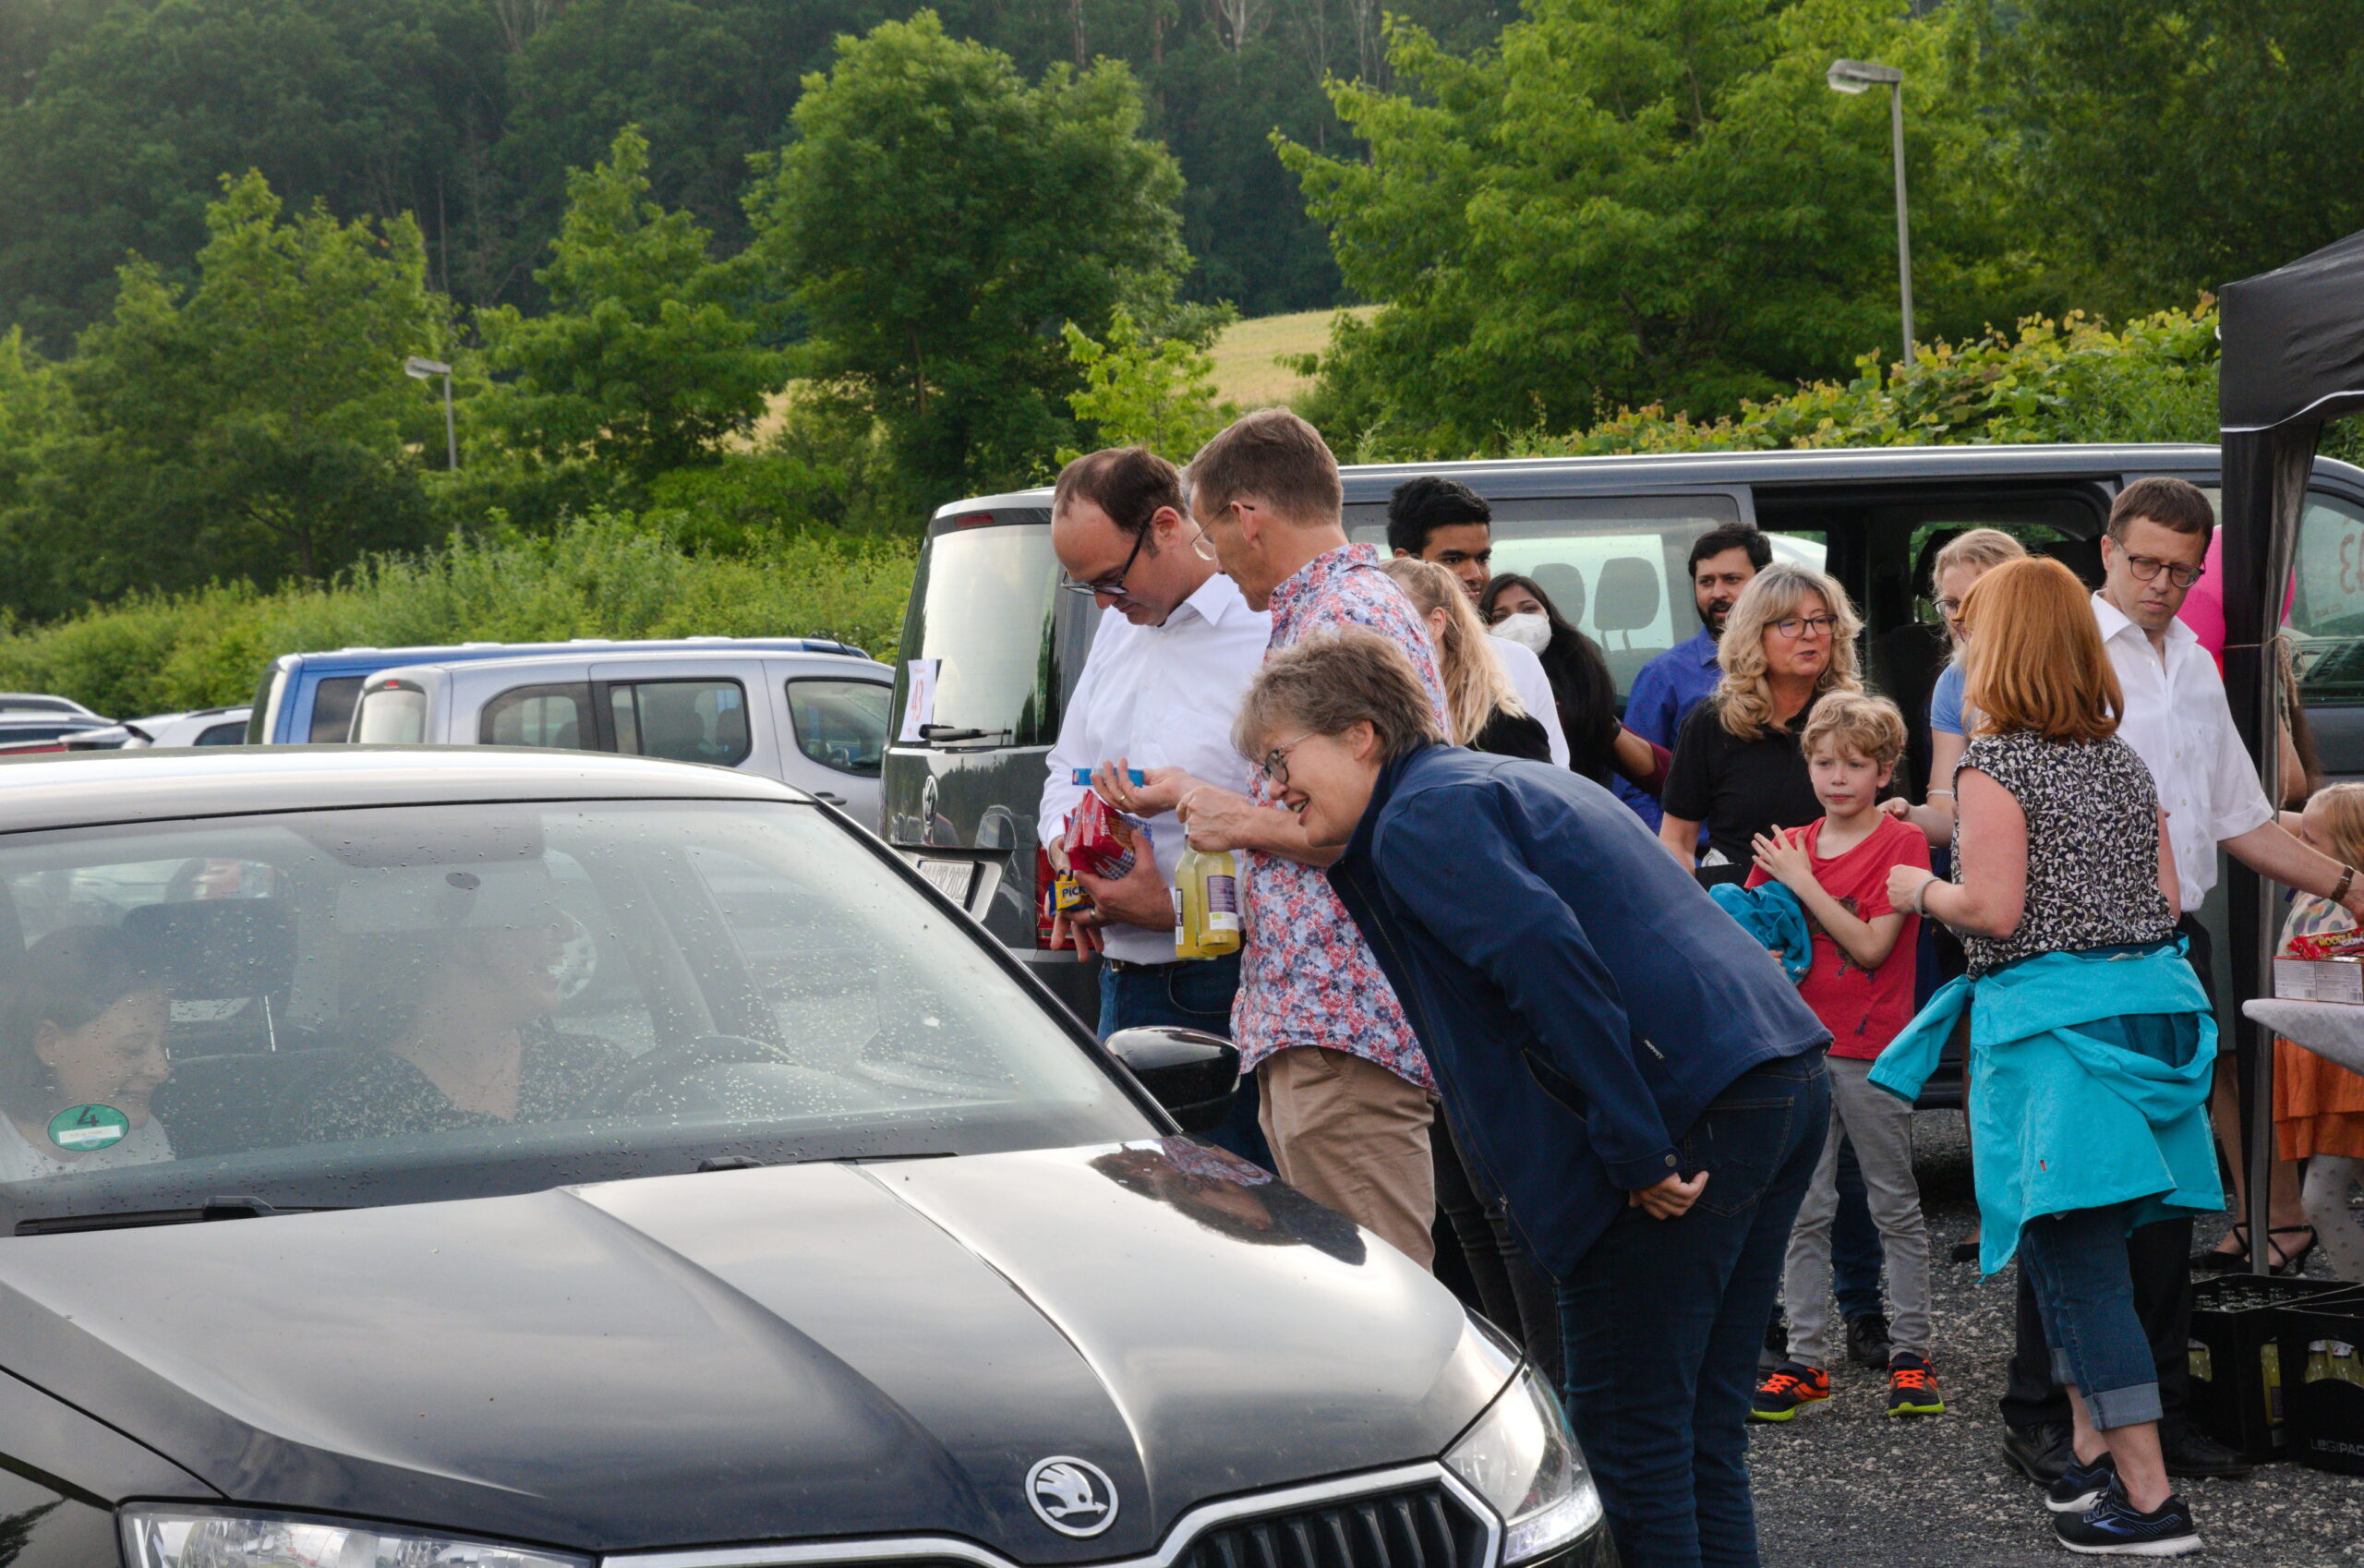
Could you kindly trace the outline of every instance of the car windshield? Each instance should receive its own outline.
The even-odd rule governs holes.
[[[471,1197],[733,1163],[954,1154],[1140,1138],[1152,1130],[1145,1114],[962,923],[932,903],[848,831],[808,806],[783,802],[576,802],[335,810],[19,834],[0,840],[0,1222],[25,1233],[79,1218],[257,1200],[274,1208],[340,1207]]]

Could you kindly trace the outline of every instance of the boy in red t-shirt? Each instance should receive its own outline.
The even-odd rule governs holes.
[[[1847,693],[1825,697],[1815,708],[1800,741],[1825,817],[1798,829],[1756,838],[1752,887],[1777,880],[1798,897],[1808,916],[1814,952],[1800,995],[1834,1036],[1828,1061],[1833,1120],[1819,1165],[1795,1222],[1787,1254],[1784,1294],[1789,1318],[1788,1358],[1758,1387],[1751,1413],[1757,1420],[1786,1421],[1809,1404],[1827,1399],[1831,1220],[1836,1205],[1836,1166],[1841,1136],[1851,1141],[1865,1181],[1870,1210],[1881,1236],[1892,1315],[1888,1415],[1939,1415],[1945,1410],[1931,1365],[1928,1239],[1912,1163],[1912,1106],[1868,1082],[1872,1062],[1913,1016],[1918,916],[1890,908],[1886,890],[1893,866],[1929,867],[1928,847],[1922,831],[1881,811],[1877,802],[1907,745],[1906,727],[1896,706],[1882,699]]]

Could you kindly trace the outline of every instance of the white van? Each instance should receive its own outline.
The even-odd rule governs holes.
[[[367,679],[353,715],[349,739],[364,744],[483,744],[621,753],[732,767],[778,779],[838,806],[864,826],[876,827],[893,672],[886,665],[849,654],[720,649],[670,652],[592,651],[408,665],[383,669]]]

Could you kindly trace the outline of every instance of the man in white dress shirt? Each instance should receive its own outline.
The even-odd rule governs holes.
[[[1114,770],[1172,766],[1244,793],[1249,770],[1228,738],[1242,695],[1263,660],[1270,636],[1269,616],[1248,609],[1235,583],[1189,548],[1193,534],[1175,465],[1138,447],[1105,450],[1079,458],[1058,476],[1053,504],[1053,543],[1069,590],[1092,596],[1103,615],[1051,754],[1037,820],[1053,861],[1065,865],[1063,825],[1092,787],[1073,782],[1078,768],[1096,773],[1105,800]],[[1151,1024],[1180,1025],[1227,1036],[1241,960],[1236,953],[1215,959],[1176,959],[1171,874],[1184,848],[1183,829],[1170,810],[1149,819],[1153,855],[1140,857],[1131,874],[1115,882],[1076,872],[1092,908],[1061,923],[1053,939],[1102,954],[1100,1034]],[[1246,1080],[1231,1118],[1212,1138],[1228,1148],[1269,1164],[1257,1128],[1252,1080]]]
[[[2215,517],[2205,494],[2183,480],[2155,476],[2129,485],[2113,506],[2103,548],[2106,581],[2091,601],[2125,701],[2117,734],[2148,766],[2163,809],[2182,900],[2179,924],[2201,978],[2213,996],[2210,940],[2197,915],[2216,877],[2219,848],[2273,882],[2334,899],[2364,916],[2364,881],[2285,829],[2237,734],[2216,664],[2177,614],[2202,571]],[[2131,1239],[2136,1304],[2159,1364],[2165,1415],[2160,1433],[2171,1475],[2245,1475],[2248,1465],[2191,1429],[2178,1409],[2186,1391],[2191,1223],[2187,1219],[2144,1226]],[[2022,1277],[2019,1349],[2003,1405],[2007,1453],[2026,1470],[2044,1469],[2036,1453],[2058,1454],[2049,1429],[2057,1420],[2065,1447],[2066,1405],[2045,1373],[2041,1327]],[[2233,1054],[2221,1055],[2214,1110],[2218,1133],[2237,1157],[2239,1128]]]
[[[1393,553],[1441,564],[1458,579],[1475,605],[1490,579],[1490,508],[1484,499],[1461,482],[1435,476],[1421,476],[1398,486],[1389,498],[1388,537]],[[1552,763],[1564,767],[1570,763],[1570,749],[1559,714],[1555,693],[1538,655],[1525,645],[1491,636],[1485,645],[1496,657],[1522,705],[1545,729]]]

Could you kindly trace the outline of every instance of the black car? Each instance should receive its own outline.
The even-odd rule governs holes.
[[[781,784],[718,768],[548,752],[337,747],[87,754],[18,764],[0,797],[0,1560],[22,1567],[391,1568],[780,1568],[792,1564],[1139,1564],[1145,1568],[1486,1568],[1612,1562],[1597,1495],[1550,1396],[1498,1336],[1401,1255],[1266,1176],[1188,1139],[1152,1089],[1203,1119],[1231,1061],[1205,1037],[1138,1031],[1103,1050],[977,925],[844,816]]]

